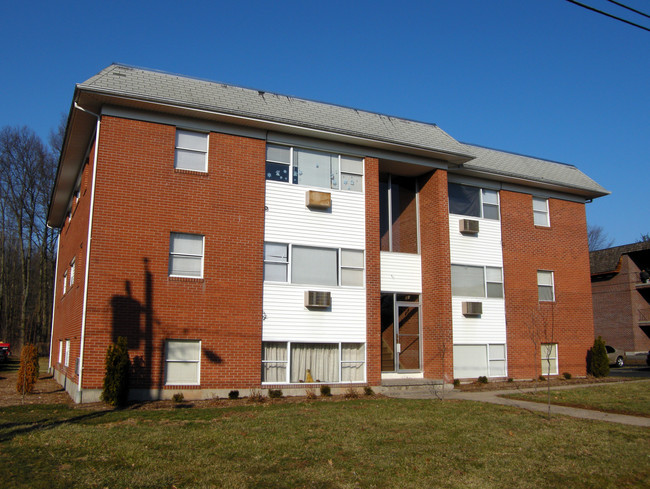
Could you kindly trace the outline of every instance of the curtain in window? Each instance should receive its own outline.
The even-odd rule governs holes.
[[[483,271],[483,267],[468,266],[462,265],[451,265],[452,292],[452,296],[478,297],[485,297]]]
[[[301,344],[297,343],[291,345],[291,382],[307,382],[307,370],[309,370],[313,380],[321,382],[338,382],[339,354],[338,344]]]
[[[298,184],[323,188],[339,188],[338,175],[339,171],[338,166],[338,155],[302,149],[294,149],[294,174],[293,183]]]
[[[506,377],[506,363],[505,358],[506,354],[505,349],[505,345],[501,344],[489,344],[489,364],[490,376],[495,377]]]
[[[337,249],[314,248],[298,246],[293,246],[292,251],[292,283],[297,284],[322,285],[330,285],[334,286],[338,285],[338,266],[337,253]]]
[[[557,364],[557,344],[541,344],[541,359],[542,375],[557,375],[558,371]]]
[[[533,197],[534,224],[538,226],[548,226],[548,203],[547,199]]]
[[[283,342],[264,342],[262,350],[262,382],[275,382],[282,383],[286,382],[287,360],[287,344]]]
[[[204,171],[206,170],[206,157],[208,134],[190,131],[176,130],[176,152],[175,167],[181,169]]]
[[[198,384],[198,372],[200,357],[200,345],[199,341],[168,340],[166,346],[165,359],[166,361],[165,384]]]
[[[170,242],[169,274],[183,276],[200,277],[202,273],[203,243],[203,236],[189,234],[171,233]]]
[[[350,343],[348,344],[342,344],[341,359],[341,382],[355,382],[364,380],[365,346],[363,343]]]
[[[451,214],[457,214],[461,215],[479,217],[481,216],[480,201],[480,189],[478,188],[459,184],[449,183],[448,186],[449,210]]]

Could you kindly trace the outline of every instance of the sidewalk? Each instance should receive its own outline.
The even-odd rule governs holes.
[[[548,405],[544,403],[533,402],[501,397],[500,396],[509,394],[531,392],[537,389],[528,389],[475,392],[465,392],[454,390],[445,392],[445,400],[463,400],[489,403],[519,408],[525,410],[548,413]],[[597,420],[644,427],[650,427],[650,418],[617,414],[585,409],[556,405],[551,405],[551,414],[568,416],[585,419]],[[410,392],[406,391],[390,397],[396,397],[408,399],[440,399],[434,392]],[[559,390],[600,386],[604,384],[580,384],[576,385],[554,387],[552,390]]]

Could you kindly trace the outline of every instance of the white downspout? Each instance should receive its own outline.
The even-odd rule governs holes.
[[[92,185],[91,188],[88,232],[86,250],[85,275],[82,314],[81,337],[78,380],[79,381],[77,402],[81,403],[83,390],[82,387],[83,365],[83,361],[85,341],[85,335],[87,312],[87,304],[90,258],[91,240],[94,210],[94,203],[99,146],[100,120],[100,116],[81,107],[75,102],[75,108],[90,114],[97,118],[97,122],[95,134],[95,145],[93,163]]]
[[[52,374],[52,348],[54,340],[53,334],[54,330],[54,321],[56,305],[56,294],[58,286],[57,280],[58,276],[59,254],[60,234],[57,238],[55,270],[54,279],[53,303],[52,308],[51,331],[50,338],[51,338],[49,351],[48,372]]]

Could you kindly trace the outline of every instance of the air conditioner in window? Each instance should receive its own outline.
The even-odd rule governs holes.
[[[480,316],[482,313],[482,302],[462,302],[462,314],[465,316]]]
[[[331,292],[315,291],[305,291],[305,306],[309,308],[327,308],[331,307]]]
[[[479,221],[475,220],[467,219],[460,219],[459,224],[460,232],[467,234],[477,234],[479,231]]]
[[[331,194],[327,192],[323,192],[311,190],[306,191],[306,206],[310,208],[317,209],[327,209],[331,208]]]

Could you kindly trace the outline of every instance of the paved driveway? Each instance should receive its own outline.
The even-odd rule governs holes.
[[[650,367],[646,366],[627,366],[620,368],[610,368],[610,377],[623,377],[646,378],[650,378]]]

